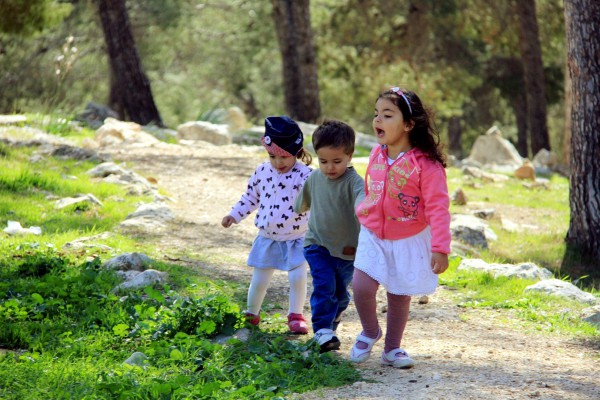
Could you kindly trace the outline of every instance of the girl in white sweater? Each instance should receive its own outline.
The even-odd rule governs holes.
[[[265,118],[265,132],[262,142],[269,155],[270,161],[259,165],[250,178],[246,191],[228,214],[222,220],[221,225],[227,229],[234,223],[238,223],[256,210],[255,225],[259,230],[248,258],[248,265],[254,268],[252,279],[248,292],[246,316],[247,321],[254,325],[258,325],[260,321],[260,311],[266,292],[275,270],[287,271],[290,285],[288,321],[288,326],[291,332],[299,334],[308,334],[308,327],[303,316],[303,310],[307,292],[307,265],[303,253],[303,241],[307,229],[308,213],[297,214],[293,210],[295,197],[302,188],[311,171],[308,166],[313,158],[303,147],[303,135],[297,124],[288,116],[277,116]]]

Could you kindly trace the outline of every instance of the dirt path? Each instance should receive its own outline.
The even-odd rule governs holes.
[[[346,387],[299,395],[296,399],[523,399],[600,399],[600,353],[597,346],[553,334],[528,331],[520,326],[509,310],[470,310],[456,307],[456,292],[441,287],[427,305],[421,305],[414,301],[403,345],[415,360],[416,366],[410,370],[398,370],[378,364],[383,342],[377,344],[371,360],[359,366],[365,380]],[[155,147],[129,147],[111,151],[114,161],[120,162],[144,176],[157,178],[159,187],[175,201],[171,205],[178,218],[169,228],[152,238],[160,252],[168,259],[208,271],[220,277],[248,282],[251,272],[244,264],[255,233],[251,218],[227,230],[220,226],[220,221],[245,189],[247,179],[258,163],[265,160],[262,149],[227,146],[215,147],[204,144],[195,146],[163,145]],[[346,357],[355,337],[362,329],[352,304],[337,332],[342,343],[339,355]],[[287,305],[287,280],[285,274],[276,274],[264,303]],[[193,255],[201,253],[212,255],[210,266]],[[379,291],[380,304],[384,305],[384,293]],[[384,315],[380,315],[380,321],[385,324]],[[305,315],[310,316],[308,304]]]

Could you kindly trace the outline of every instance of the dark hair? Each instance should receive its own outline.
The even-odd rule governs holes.
[[[419,149],[425,153],[428,158],[439,162],[446,168],[446,157],[443,151],[443,147],[440,142],[440,138],[439,133],[433,122],[433,114],[431,110],[425,108],[417,94],[412,91],[402,90],[403,96],[392,90],[387,90],[379,95],[377,100],[383,98],[389,100],[399,108],[406,122],[412,122],[413,126],[409,133],[409,142],[411,146]]]
[[[305,165],[309,166],[312,162],[312,156],[305,148],[301,148],[296,155],[296,158],[302,161]]]
[[[342,148],[345,153],[349,155],[353,154],[355,147],[355,132],[352,127],[343,122],[335,120],[326,120],[315,130],[312,136],[312,143],[315,151],[316,151],[323,147]]]

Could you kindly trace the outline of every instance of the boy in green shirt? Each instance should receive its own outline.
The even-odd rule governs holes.
[[[303,213],[310,210],[308,229],[304,241],[304,255],[310,267],[313,285],[313,291],[310,298],[314,336],[322,352],[340,349],[340,342],[335,333],[343,312],[348,306],[350,299],[348,288],[352,278],[354,269],[354,260],[360,227],[355,214],[355,206],[364,198],[364,180],[349,164],[353,156],[355,143],[355,131],[343,122],[331,120],[325,122],[316,129],[312,137],[312,142],[319,161],[319,169],[312,172],[295,200],[294,209],[295,213]]]

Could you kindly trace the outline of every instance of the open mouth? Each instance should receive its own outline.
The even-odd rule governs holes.
[[[376,136],[379,138],[383,137],[385,133],[386,132],[381,129],[377,128],[376,127],[375,132]]]

